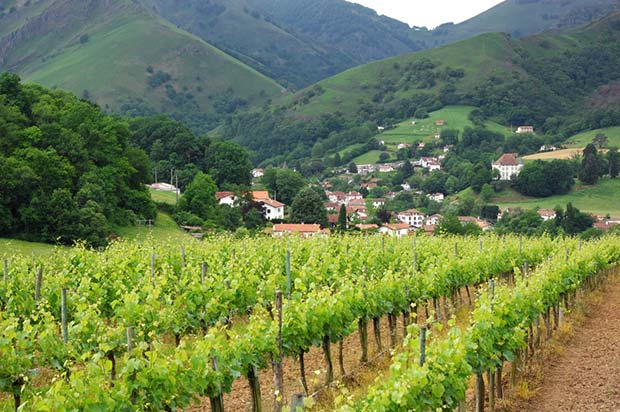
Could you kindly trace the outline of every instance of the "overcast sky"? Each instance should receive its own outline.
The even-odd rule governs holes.
[[[382,14],[405,22],[412,26],[425,26],[429,28],[433,28],[443,23],[450,22],[458,23],[487,10],[497,4],[502,2],[502,0],[347,0],[376,10],[378,14]]]

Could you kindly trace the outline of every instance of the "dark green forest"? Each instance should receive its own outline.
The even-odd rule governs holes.
[[[81,239],[92,245],[105,244],[114,226],[135,224],[136,219],[155,219],[156,209],[144,184],[150,177],[150,164],[145,152],[130,145],[131,133],[125,122],[103,114],[99,108],[66,92],[49,90],[36,85],[24,85],[16,75],[4,73],[0,77],[0,181],[0,236],[18,236],[24,239],[66,244]]]

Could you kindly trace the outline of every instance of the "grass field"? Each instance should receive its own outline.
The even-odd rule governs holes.
[[[538,199],[534,198],[525,197],[512,190],[507,190],[491,202],[499,205],[501,209],[508,207],[535,208],[552,208],[559,206],[565,208],[566,204],[570,202],[582,211],[593,213],[599,215],[603,215],[620,216],[620,180],[617,179],[613,180],[602,180],[598,185],[592,186],[578,186],[571,192],[565,195],[561,195]]]
[[[156,239],[167,239],[184,240],[191,239],[190,235],[180,230],[176,223],[168,214],[158,213],[157,218],[154,225],[149,230],[148,226],[136,226],[117,228],[116,233],[122,238],[128,239],[143,240],[151,236]]]
[[[152,200],[156,202],[165,203],[173,205],[177,204],[176,203],[176,194],[173,192],[169,192],[157,190],[150,189],[150,192]]]
[[[620,147],[620,127],[612,127],[608,128],[598,129],[581,133],[571,137],[565,142],[566,146],[571,147],[584,147],[588,144],[593,142],[592,141],[597,134],[602,133],[608,137],[608,141],[605,147]]]
[[[28,256],[32,255],[37,256],[43,256],[52,254],[56,247],[61,247],[43,243],[21,241],[20,240],[0,238],[0,256],[17,255],[21,255]]]
[[[442,129],[457,129],[462,132],[466,127],[474,127],[473,123],[468,118],[469,115],[475,108],[471,106],[447,106],[439,110],[431,113],[427,119],[418,119],[412,118],[400,123],[393,129],[388,130],[376,136],[377,140],[383,140],[387,143],[411,143],[418,140],[426,142],[431,142],[434,138],[435,134],[440,133]],[[487,122],[486,127],[493,131],[505,134],[510,133],[509,129],[494,122]],[[438,126],[434,123],[439,120],[444,120],[445,126]],[[411,123],[415,121],[415,125]]]
[[[137,240],[146,240],[151,236],[156,239],[170,239],[182,241],[194,240],[191,236],[179,229],[177,225],[171,217],[163,213],[159,213],[155,223],[151,229],[145,226],[137,227],[128,227],[116,228],[115,233],[124,239]],[[19,240],[0,238],[0,257],[7,255],[43,256],[52,254],[55,249],[63,246],[57,246],[49,244],[34,242],[28,242]]]
[[[390,153],[394,157],[398,150],[397,147],[400,143],[405,143],[412,144],[419,141],[427,143],[434,140],[436,134],[440,133],[442,129],[458,129],[462,132],[466,127],[474,127],[473,123],[468,118],[469,115],[475,108],[471,106],[447,106],[439,110],[431,113],[427,119],[419,119],[411,118],[397,124],[395,128],[387,130],[376,135],[375,139],[379,141],[384,141],[386,145],[386,152]],[[381,151],[371,151],[352,160],[357,164],[377,163]],[[485,124],[488,129],[506,135],[510,133],[510,129],[497,123],[489,121]],[[361,146],[360,144],[354,144],[340,151],[341,155],[345,153]],[[435,122],[442,119],[446,124],[443,126],[437,126]]]
[[[364,154],[353,159],[352,161],[357,164],[374,164],[378,162],[379,161],[379,157],[382,152],[382,151],[377,150],[373,150]],[[390,152],[390,149],[385,151]]]
[[[78,17],[61,27],[43,28],[43,35],[33,36],[17,43],[7,56],[7,64],[15,66],[25,80],[72,91],[80,97],[86,89],[90,99],[103,106],[108,105],[112,108],[118,108],[131,97],[141,97],[160,110],[169,110],[172,104],[165,86],[151,87],[147,85],[147,67],[152,66],[155,71],[161,70],[172,76],[167,86],[173,86],[175,93],[189,96],[203,110],[209,110],[213,102],[210,96],[219,94],[231,88],[235,95],[253,103],[265,101],[268,97],[281,95],[282,87],[274,81],[195,36],[176,27],[143,7],[125,7],[121,1],[108,5],[93,5],[87,27]],[[85,33],[89,34],[86,42],[77,41]],[[68,5],[54,5],[49,7],[72,7]],[[74,12],[78,15],[85,11],[81,9]]]
[[[538,160],[568,159],[569,159],[576,155],[581,155],[583,151],[582,147],[578,148],[564,149],[553,151],[540,153],[524,156],[523,159],[527,161]]]

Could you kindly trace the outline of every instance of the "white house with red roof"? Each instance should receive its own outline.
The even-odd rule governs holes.
[[[544,221],[550,220],[551,219],[555,219],[557,215],[555,210],[551,209],[538,209],[538,213]]]
[[[402,236],[407,236],[409,232],[409,225],[405,223],[398,223],[394,224],[386,224],[379,228],[379,233],[388,235],[393,236],[401,237]]]
[[[257,201],[262,204],[264,213],[265,219],[270,220],[284,219],[284,211],[285,205],[282,203],[272,199],[262,199]]]
[[[216,199],[220,205],[227,205],[232,207],[237,199],[237,196],[232,192],[227,191],[225,192],[216,192]]]
[[[500,180],[511,180],[513,176],[518,176],[523,168],[524,164],[523,159],[519,158],[518,157],[517,153],[505,153],[496,161],[492,163],[492,168],[499,171],[500,176]]]
[[[420,211],[416,209],[410,209],[405,211],[399,212],[397,215],[397,219],[401,222],[415,228],[421,228],[424,224],[426,215]]]

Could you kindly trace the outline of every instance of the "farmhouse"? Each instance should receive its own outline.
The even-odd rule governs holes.
[[[517,134],[533,134],[534,132],[534,127],[532,126],[519,126],[516,131]]]
[[[232,192],[216,192],[216,199],[220,205],[228,205],[232,207],[237,199],[237,196]]]
[[[284,209],[285,205],[282,203],[275,200],[269,199],[262,199],[257,201],[263,205],[264,216],[266,220],[273,220],[284,219]]]
[[[538,209],[538,213],[544,221],[545,221],[556,218],[556,214],[555,210],[551,209]]]
[[[264,170],[261,168],[256,168],[251,171],[253,178],[259,178],[263,176],[264,176]]]
[[[492,168],[498,170],[500,175],[500,180],[511,180],[512,176],[518,176],[524,166],[523,160],[517,157],[517,153],[506,153],[501,156],[498,160],[492,163]]]

